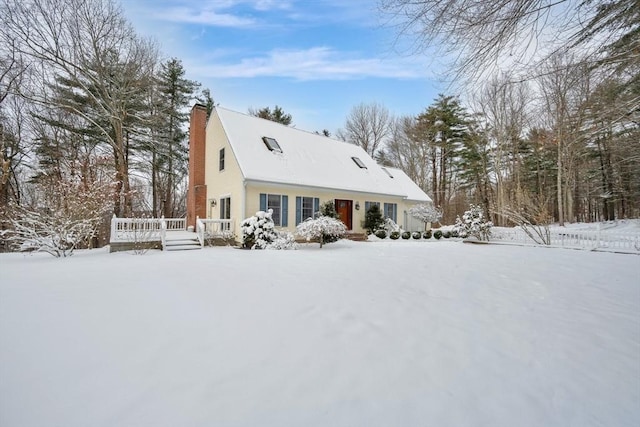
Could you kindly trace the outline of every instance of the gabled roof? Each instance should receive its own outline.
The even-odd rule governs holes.
[[[392,179],[360,146],[336,140],[256,117],[236,112],[215,106],[213,113],[219,117],[232,149],[245,179],[272,183],[287,184],[397,196],[416,201],[432,201],[401,169],[387,168],[393,177]],[[275,139],[283,152],[271,151],[263,141],[264,137]],[[358,158],[366,168],[361,168],[354,162],[354,157]]]

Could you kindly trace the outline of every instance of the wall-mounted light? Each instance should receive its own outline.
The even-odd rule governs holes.
[[[355,205],[355,209],[358,210],[360,209],[360,205],[358,201],[356,201]]]
[[[217,203],[217,200],[215,199],[210,199],[210,206],[212,207],[216,207]]]

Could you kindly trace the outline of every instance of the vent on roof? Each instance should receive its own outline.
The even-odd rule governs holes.
[[[274,138],[268,137],[263,137],[262,139],[265,144],[270,151],[282,153],[282,150],[278,143]]]
[[[382,169],[390,178],[394,178],[392,174],[384,167],[382,167]]]
[[[358,167],[366,169],[367,168],[363,162],[357,157],[352,157],[352,159],[358,166]]]

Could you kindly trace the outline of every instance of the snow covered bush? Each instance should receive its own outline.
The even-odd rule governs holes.
[[[441,238],[443,234],[441,230],[435,230],[433,234],[433,237],[437,240],[439,240]]]
[[[323,216],[332,218],[339,219],[339,216],[335,208],[333,201],[329,200],[322,204],[318,213],[317,212],[317,216]]]
[[[438,222],[442,216],[442,211],[431,203],[423,203],[412,206],[408,211],[411,216],[425,223],[425,228],[429,222],[430,223]]]
[[[111,185],[100,186],[70,181],[60,181],[50,195],[56,202],[32,208],[16,205],[9,205],[4,215],[9,228],[0,231],[0,237],[7,242],[11,250],[30,252],[45,252],[57,257],[66,257],[72,255],[76,248],[89,246],[105,216],[112,206],[113,189]]]
[[[327,216],[320,216],[314,219],[310,218],[299,224],[296,228],[296,233],[300,236],[308,241],[318,239],[320,243],[320,247],[322,247],[324,243],[330,243],[338,240],[345,234],[347,230],[345,225],[340,220]]]
[[[381,227],[389,234],[396,232],[400,233],[401,231],[401,227],[397,224],[390,218],[384,218],[384,225]]]
[[[384,229],[380,229],[375,232],[376,237],[381,238],[379,239],[384,239],[387,237],[387,233]]]
[[[390,234],[390,238],[394,240],[396,240],[400,238],[400,232],[398,231],[392,231]]]
[[[481,241],[488,241],[491,235],[491,228],[493,225],[491,221],[486,221],[484,217],[484,213],[481,207],[477,205],[470,205],[470,209],[463,214],[461,219],[458,215],[454,228],[457,233],[460,237],[465,238],[472,236]]]
[[[282,250],[297,249],[298,246],[296,242],[293,234],[289,232],[277,232],[277,236],[272,242],[267,245],[265,249],[278,250]]]
[[[430,230],[423,232],[423,238],[426,239],[430,239],[432,236],[432,231]]]
[[[417,240],[421,239],[422,235],[422,233],[418,231],[412,233],[412,238],[416,240]]]
[[[270,209],[266,212],[262,211],[258,211],[255,215],[243,220],[240,227],[242,231],[243,247],[253,249],[265,249],[271,243],[279,237],[275,229],[275,225],[272,216],[273,211]]]
[[[406,239],[404,240],[410,239],[411,235],[412,234],[408,231],[405,231],[401,233],[401,234],[402,239]]]

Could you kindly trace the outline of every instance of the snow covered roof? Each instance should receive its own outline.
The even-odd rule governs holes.
[[[397,196],[416,201],[432,201],[401,169],[388,168],[389,174],[380,166],[360,147],[350,143],[335,140],[324,136],[290,127],[271,121],[221,108],[216,106],[213,113],[219,117],[232,149],[245,179],[272,183],[287,184]],[[271,141],[265,141],[264,138],[273,138],[282,151],[275,150]],[[359,166],[354,158],[359,159],[364,167]]]

